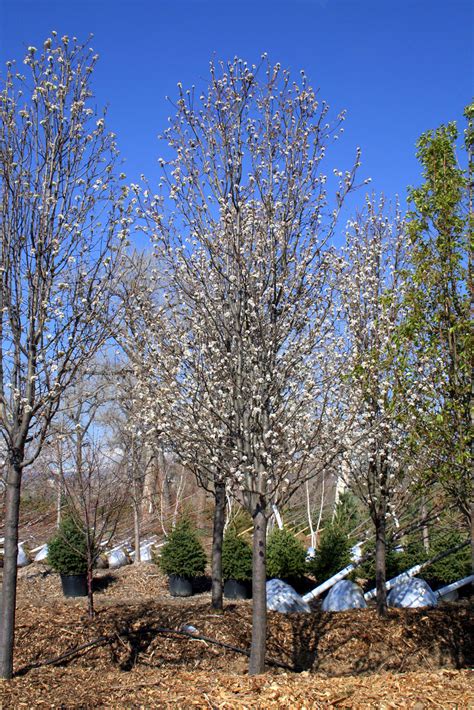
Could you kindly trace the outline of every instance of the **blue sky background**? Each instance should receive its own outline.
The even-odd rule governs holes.
[[[108,126],[117,133],[128,179],[136,181],[141,172],[153,179],[158,173],[157,157],[164,152],[157,138],[172,110],[164,96],[176,97],[176,82],[201,87],[207,80],[209,58],[228,59],[236,55],[257,63],[263,51],[297,74],[302,67],[335,113],[346,107],[345,138],[334,147],[333,160],[341,169],[348,167],[358,144],[362,149],[361,177],[372,177],[372,188],[391,197],[397,193],[404,201],[407,185],[420,183],[420,171],[415,156],[415,143],[421,132],[456,118],[462,127],[462,111],[474,94],[473,48],[474,4],[472,0],[219,0],[0,0],[0,72],[8,58],[22,59],[28,45],[40,46],[52,30],[82,39],[94,32],[93,47],[101,56],[93,83],[98,106],[109,104]]]

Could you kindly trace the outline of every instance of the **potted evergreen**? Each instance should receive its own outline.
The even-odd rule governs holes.
[[[274,530],[269,537],[267,545],[267,578],[278,578],[292,584],[304,575],[306,571],[306,551],[300,540],[291,532],[284,528]]]
[[[87,538],[85,530],[77,524],[72,517],[66,515],[62,520],[55,535],[48,543],[48,561],[52,568],[60,574],[63,592],[66,597],[87,596],[88,592],[87,581],[88,558],[87,553]]]
[[[163,547],[158,562],[161,569],[169,578],[169,588],[172,596],[191,596],[193,591],[192,584],[192,579],[204,573],[206,564],[206,557],[204,549],[190,520],[185,517],[180,519],[170,534],[166,543]]]
[[[234,599],[248,599],[249,583],[252,577],[252,551],[248,543],[240,537],[239,537],[234,529],[229,529],[224,536],[222,551],[222,573],[224,581],[224,594],[227,598]]]
[[[308,562],[308,567],[309,571],[316,579],[318,583],[322,583],[347,566],[351,561],[351,550],[353,543],[348,536],[345,530],[337,525],[328,523],[324,528],[320,536],[318,547],[314,558]]]

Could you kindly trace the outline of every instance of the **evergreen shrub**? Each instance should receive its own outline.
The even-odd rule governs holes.
[[[70,516],[66,516],[61,521],[58,529],[56,533],[48,543],[48,561],[55,571],[67,575],[78,575],[86,573],[87,569],[87,538],[85,530]]]
[[[158,564],[163,572],[169,576],[174,575],[191,579],[204,573],[206,564],[206,555],[203,547],[198,537],[196,530],[188,518],[184,517],[179,520],[169,536],[166,543],[162,548],[160,557],[158,559]]]
[[[458,531],[440,532],[433,531],[430,535],[430,548],[428,554],[424,548],[420,535],[414,535],[404,539],[402,543],[403,551],[396,551],[392,544],[387,545],[386,560],[386,575],[388,580],[425,561],[461,543],[465,539]],[[455,581],[470,574],[470,551],[468,545],[462,549],[428,566],[420,571],[418,575],[429,583],[431,587],[435,589]],[[358,568],[358,574],[367,579],[367,587],[375,587],[375,558],[373,557]],[[365,546],[364,553],[368,551],[375,552],[375,545],[372,541]]]
[[[224,580],[233,579],[240,582],[244,582],[252,579],[252,550],[249,544],[241,537],[239,537],[234,529],[229,529],[224,535],[222,551],[222,573]]]
[[[267,578],[273,578],[288,579],[297,578],[302,576],[307,572],[306,557],[306,551],[302,543],[297,539],[293,533],[284,528],[274,530],[269,537],[267,544]]]
[[[421,572],[420,575],[434,588],[438,588],[448,584],[471,574],[470,546],[466,546],[445,558],[434,563]],[[463,542],[466,538],[456,531],[451,531],[436,534],[432,536],[429,556],[433,557],[440,553],[458,545]]]
[[[351,553],[352,543],[345,530],[336,525],[329,523],[322,531],[320,536],[318,548],[313,559],[308,564],[309,571],[311,572],[319,583],[324,582],[349,564],[351,560]]]

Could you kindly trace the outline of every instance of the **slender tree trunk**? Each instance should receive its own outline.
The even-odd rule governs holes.
[[[171,484],[168,466],[165,455],[162,448],[159,453],[158,461],[159,475],[161,478],[162,498],[165,508],[164,515],[165,519],[172,505],[171,494]]]
[[[259,505],[253,515],[253,558],[252,581],[252,637],[249,664],[249,675],[263,674],[265,668],[266,634],[267,616],[266,593],[266,540],[267,518]]]
[[[17,571],[18,541],[19,512],[20,504],[20,491],[22,472],[21,463],[23,459],[23,452],[17,449],[11,454],[7,477],[5,505],[5,524],[4,557],[2,592],[2,599],[0,613],[0,678],[11,679],[13,672],[13,657],[16,603]]]
[[[319,536],[324,506],[325,494],[325,474],[323,471],[322,482],[321,493],[320,506],[316,528],[315,537],[315,547],[318,548],[319,546]]]
[[[424,521],[423,523],[422,530],[422,534],[423,546],[426,553],[429,553],[430,547],[428,527]],[[427,511],[425,502],[424,497],[422,501],[421,512],[424,520],[427,515]]]
[[[471,534],[471,574],[474,574],[474,493],[473,498],[471,502],[471,514],[470,518]],[[471,585],[474,586],[474,581]],[[474,484],[473,489],[474,491]]]
[[[87,575],[87,579],[88,601],[88,615],[91,620],[95,614],[94,606],[93,593],[93,572],[92,563],[90,559],[88,560]]]
[[[57,484],[57,499],[56,503],[57,507],[56,514],[56,527],[59,528],[61,520],[61,514],[62,492],[62,478],[59,476]]]
[[[382,617],[387,615],[387,591],[385,586],[386,582],[386,525],[385,514],[377,516],[376,525],[376,590],[377,612]]]
[[[223,610],[223,591],[222,568],[222,549],[225,521],[226,498],[225,491],[225,485],[222,483],[216,483],[215,488],[215,501],[213,525],[212,558],[212,607],[219,610]]]
[[[134,499],[133,503],[134,523],[134,544],[135,554],[134,563],[141,563],[140,537],[141,533],[140,509],[140,505],[138,501]]]

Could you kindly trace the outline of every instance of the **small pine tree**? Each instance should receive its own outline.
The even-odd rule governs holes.
[[[267,545],[267,577],[272,578],[290,579],[303,576],[306,571],[306,552],[302,543],[296,538],[294,534],[285,529],[275,529],[269,537]]]
[[[87,573],[87,539],[86,532],[70,515],[63,518],[55,535],[48,543],[48,560],[53,569],[61,574],[70,575],[77,575]]]
[[[396,543],[397,547],[393,541],[389,542],[386,551],[386,573],[387,581],[406,571],[412,567],[425,561],[428,557],[421,540],[418,536],[412,535],[403,539],[402,549],[399,548],[400,543]],[[375,586],[375,542],[371,541],[364,546],[363,554],[370,553],[372,556],[360,565],[357,570],[357,575],[365,579],[367,588],[371,588]]]
[[[445,585],[467,576],[471,573],[470,560],[470,551],[468,546],[467,546],[427,567],[423,572],[424,578],[429,582],[432,587],[437,588]],[[458,545],[466,539],[457,531],[451,531],[436,534],[432,536],[430,554],[433,557],[438,554]]]
[[[314,558],[309,562],[309,569],[319,583],[324,582],[349,564],[351,560],[351,551],[352,543],[346,532],[336,525],[328,524],[323,530],[320,537],[319,545]]]
[[[348,535],[362,522],[362,519],[358,502],[354,495],[349,491],[343,491],[340,495],[334,511],[333,520],[332,518],[331,524]]]
[[[204,573],[206,564],[206,554],[194,528],[190,520],[186,517],[180,519],[173,530],[170,534],[166,543],[162,549],[158,562],[161,569],[165,574],[185,577],[190,579]]]
[[[224,580],[233,579],[242,582],[250,580],[252,576],[252,550],[249,544],[241,537],[239,537],[234,529],[229,529],[224,536],[222,551],[222,573]]]

